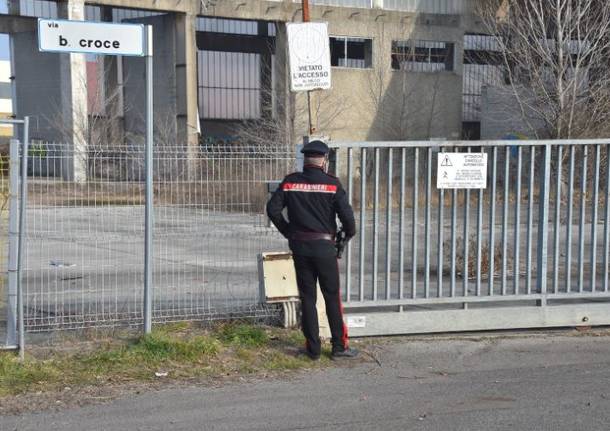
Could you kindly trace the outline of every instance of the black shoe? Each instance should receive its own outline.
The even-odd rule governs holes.
[[[342,350],[337,349],[333,349],[331,355],[331,359],[353,359],[358,357],[360,352],[356,349],[350,348],[349,347]]]
[[[306,356],[313,361],[316,361],[320,359],[320,354],[315,354],[309,351],[309,350],[305,348],[301,348],[298,350],[298,354],[300,355],[304,355]]]

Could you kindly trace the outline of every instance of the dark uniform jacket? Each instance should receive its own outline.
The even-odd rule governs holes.
[[[270,200],[267,205],[267,214],[275,226],[289,241],[290,250],[296,255],[326,257],[336,255],[334,240],[323,239],[307,240],[296,240],[295,236],[303,237],[303,233],[318,233],[329,234],[334,239],[337,230],[336,217],[337,215],[348,238],[352,237],[357,233],[353,211],[348,201],[346,193],[338,178],[325,173],[320,167],[305,165],[303,172],[297,172],[286,176]],[[284,217],[282,212],[285,207],[288,211],[288,222]]]

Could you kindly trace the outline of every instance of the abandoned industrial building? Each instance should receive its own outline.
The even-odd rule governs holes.
[[[144,63],[138,58],[76,54],[62,55],[37,51],[36,19],[40,17],[76,20],[149,23],[154,27],[156,141],[168,145],[182,144],[191,149],[202,143],[224,143],[249,140],[275,145],[291,145],[307,134],[307,112],[305,96],[288,91],[286,23],[301,20],[301,2],[217,0],[205,3],[200,1],[106,0],[85,1],[9,0],[0,11],[0,31],[9,35],[13,91],[13,115],[32,117],[31,135],[34,140],[72,142],[77,146],[96,140],[119,142],[137,141],[143,132],[144,86]],[[332,65],[332,90],[315,92],[312,97],[315,133],[336,140],[380,140],[481,138],[482,92],[487,81],[502,79],[496,67],[477,60],[476,52],[489,49],[489,42],[481,32],[470,0],[312,0],[311,20],[328,22]],[[485,137],[500,137],[508,131],[485,128]]]

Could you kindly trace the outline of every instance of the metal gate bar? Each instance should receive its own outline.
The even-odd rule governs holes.
[[[608,292],[609,273],[610,245],[610,197],[607,195],[605,203],[604,230],[604,234],[603,273],[603,291]],[[610,194],[610,159],[607,158],[610,156],[610,146],[608,144],[606,154],[606,192]]]

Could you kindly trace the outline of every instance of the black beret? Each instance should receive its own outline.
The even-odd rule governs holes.
[[[300,153],[306,154],[325,155],[329,153],[329,148],[323,141],[319,140],[314,140],[304,145]]]

